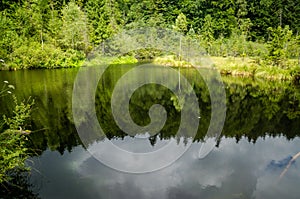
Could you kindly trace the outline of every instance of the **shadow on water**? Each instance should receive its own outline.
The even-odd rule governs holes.
[[[12,180],[8,182],[4,182],[3,184],[0,184],[0,198],[3,199],[21,198],[28,199],[38,199],[40,198],[36,192],[31,189],[34,187],[31,183],[29,179],[30,179],[29,173],[23,172],[25,173],[13,172],[9,175],[11,175]]]

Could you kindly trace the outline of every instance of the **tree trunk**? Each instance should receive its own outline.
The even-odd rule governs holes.
[[[41,29],[41,38],[42,50],[44,50],[44,46],[43,37],[43,33]]]

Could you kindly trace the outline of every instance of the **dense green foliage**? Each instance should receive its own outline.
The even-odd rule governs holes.
[[[288,0],[264,0],[210,1],[204,0],[194,1],[190,0],[178,1],[171,0],[165,1],[155,1],[147,0],[143,1],[131,0],[72,0],[68,1],[46,0],[23,0],[17,1],[5,0],[0,2],[0,59],[4,60],[0,66],[3,69],[75,67],[81,65],[87,54],[101,43],[104,50],[104,41],[122,29],[134,28],[144,26],[156,26],[177,30],[198,40],[211,56],[227,56],[256,57],[274,65],[284,67],[288,65],[286,61],[289,58],[300,60],[299,40],[300,22],[300,1]]]
[[[13,95],[14,108],[12,117],[3,116],[3,120],[4,122],[0,124],[0,183],[7,182],[10,178],[9,172],[17,170],[22,170],[26,169],[25,161],[28,157],[28,150],[26,146],[26,142],[27,138],[23,135],[30,132],[22,130],[25,125],[26,120],[30,117],[30,113],[32,105],[33,105],[34,101],[30,101],[18,103],[17,98]],[[5,93],[11,94],[11,90],[15,88],[11,85],[6,86],[8,82],[5,82],[4,86],[0,93],[0,97],[3,97]],[[4,96],[9,98],[10,96]]]

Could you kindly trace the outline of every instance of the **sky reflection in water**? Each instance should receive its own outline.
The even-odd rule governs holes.
[[[35,188],[42,198],[151,198],[297,198],[300,194],[300,190],[298,186],[300,181],[299,160],[294,163],[283,178],[279,182],[279,176],[284,168],[268,167],[272,160],[278,161],[295,154],[299,151],[300,139],[297,138],[292,141],[288,141],[283,137],[275,137],[277,138],[258,139],[256,144],[249,143],[246,139],[242,139],[237,145],[235,139],[229,138],[223,138],[219,147],[214,149],[207,157],[201,160],[196,157],[201,143],[193,143],[190,149],[178,160],[170,166],[162,170],[156,172],[145,174],[128,174],[116,171],[103,165],[80,146],[75,147],[72,152],[65,152],[62,156],[57,152],[46,151],[38,158],[33,158],[34,162],[34,166],[39,172],[32,172],[31,181],[36,185]],[[123,146],[132,143],[127,141],[115,140],[114,143],[122,142]],[[129,145],[133,148],[139,145]],[[109,153],[108,149],[105,153]]]

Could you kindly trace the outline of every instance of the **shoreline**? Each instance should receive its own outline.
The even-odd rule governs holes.
[[[284,68],[277,66],[267,65],[266,63],[262,64],[254,63],[258,61],[253,58],[245,57],[246,58],[238,57],[210,57],[213,64],[213,68],[218,70],[222,74],[220,75],[229,76],[244,77],[265,79],[269,80],[284,81],[295,81],[300,84],[300,65],[294,60],[289,60],[289,66]],[[185,67],[193,67],[191,64],[184,61],[177,61],[174,59],[172,60],[170,56],[163,58],[159,57],[152,62],[155,64],[159,64],[164,66]]]
[[[266,63],[256,63],[262,61],[257,59],[248,57],[208,57],[213,63],[212,67],[218,70],[222,76],[229,76],[242,77],[257,78],[269,80],[282,81],[293,81],[300,84],[300,66],[296,60],[288,60],[288,67],[283,68],[278,66],[267,65]],[[186,61],[176,60],[176,56],[172,55],[157,57],[151,60],[146,60],[147,63],[151,63],[169,67],[175,67],[188,68],[197,67]],[[113,65],[118,64],[130,64],[145,63],[145,60],[138,60],[132,56],[125,56],[117,59],[112,62]],[[32,68],[26,70],[56,69],[60,69],[77,68],[84,67],[84,61],[80,66],[74,67],[66,67],[44,68]],[[12,71],[23,70],[25,69],[11,68],[7,68],[1,67],[0,71]]]

